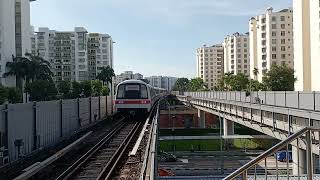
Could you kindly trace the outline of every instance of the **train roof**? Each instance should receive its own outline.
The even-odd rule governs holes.
[[[118,84],[121,85],[119,84],[133,83],[143,84],[148,85],[148,84],[141,80],[126,80]]]
[[[149,84],[148,84],[141,80],[136,80],[132,79],[130,80],[126,80],[118,84],[118,86],[122,84],[132,84],[130,83],[134,84],[138,83],[139,84],[143,84],[147,86],[151,87],[158,90],[166,90],[166,89],[155,87],[154,87]]]

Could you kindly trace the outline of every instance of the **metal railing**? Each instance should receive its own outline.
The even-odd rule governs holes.
[[[268,179],[269,176],[273,176],[273,178],[279,179],[285,175],[289,179],[294,176],[296,180],[297,179],[305,179],[312,180],[314,176],[314,167],[312,149],[314,145],[318,146],[320,143],[319,134],[320,136],[320,128],[306,127],[300,130],[296,133],[291,135],[286,139],[277,144],[268,150],[249,162],[226,177],[223,180],[244,179],[261,179],[261,175],[266,177],[263,179]],[[286,168],[285,173],[279,174],[280,170],[279,171],[277,153],[284,148],[286,148]],[[289,150],[289,146],[293,146],[296,148],[296,152],[292,152],[291,156],[293,160],[293,164],[297,166],[297,172],[290,172],[289,161],[290,157]],[[276,159],[275,162],[276,166],[275,170],[275,174],[272,175],[271,168],[268,170],[267,158],[274,155]],[[304,161],[304,157],[301,157],[300,148],[305,145],[306,153],[306,165],[302,165]],[[262,168],[260,167],[264,168],[264,171],[257,173],[257,168]],[[264,165],[260,165],[262,161]],[[320,148],[318,147],[319,152],[320,152]],[[305,172],[300,172],[303,170]]]
[[[152,120],[152,124],[150,125],[149,132],[150,132],[148,136],[147,145],[141,170],[140,175],[140,180],[153,180],[157,179],[158,174],[157,159],[158,139],[158,122],[160,113],[159,108],[159,102],[156,106],[155,114]]]

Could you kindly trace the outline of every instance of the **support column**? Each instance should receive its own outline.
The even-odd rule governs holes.
[[[199,128],[205,128],[205,112],[198,109],[198,116],[199,124]]]
[[[226,119],[224,117],[223,122],[223,124],[224,136],[233,135],[234,135],[234,122]]]
[[[297,145],[292,145],[292,151],[293,169],[293,175],[304,174],[308,173],[307,172],[306,154],[306,150],[301,149],[296,146]]]

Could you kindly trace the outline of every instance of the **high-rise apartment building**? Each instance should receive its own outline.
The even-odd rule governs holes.
[[[146,78],[149,82],[149,84],[155,87],[161,88],[162,76],[149,76],[151,77],[146,77]]]
[[[117,84],[121,83],[121,82],[126,80],[135,79],[139,80],[143,79],[143,75],[139,73],[133,73],[133,71],[124,71],[124,72],[116,76],[116,79],[115,84]]]
[[[113,61],[112,54],[113,56],[112,40],[109,35],[94,33],[89,34],[85,28],[81,27],[77,27],[72,31],[61,31],[49,30],[49,28],[39,28],[39,30],[34,37],[31,37],[32,52],[50,62],[52,70],[54,74],[54,80],[57,81],[63,80],[78,81],[82,81],[94,79],[100,72],[102,67],[109,66],[113,67]]]
[[[208,88],[212,89],[216,86],[217,86],[219,80],[220,80],[224,73],[224,49],[222,45],[221,44],[217,44],[209,47],[205,46],[202,47],[197,49],[197,77],[201,78],[208,86]]]
[[[246,75],[249,76],[250,74],[250,59],[249,52],[250,54],[249,47],[249,35],[247,32],[246,34],[234,33],[233,35],[227,36],[224,40],[223,44],[224,50],[224,73],[230,73],[237,74],[241,73]]]
[[[30,23],[30,2],[35,0],[1,0],[0,3],[0,84],[7,86],[15,86],[15,78],[11,77],[3,78],[3,74],[6,72],[6,63],[12,61],[12,56],[23,56],[26,52],[31,52],[31,45],[30,36],[31,32]]]
[[[90,33],[89,32],[88,39],[88,53],[89,73],[89,79],[95,79],[98,74],[100,73],[102,68],[108,66],[113,67],[113,43],[112,38],[108,34]]]
[[[178,78],[174,77],[162,76],[152,76],[150,77],[146,77],[146,78],[149,82],[149,84],[155,87],[166,89],[166,90],[171,91],[173,88]]]
[[[320,65],[320,1],[316,0],[293,0],[293,13],[294,43],[294,63],[295,75],[297,79],[295,86],[295,91],[320,91],[320,86],[319,79],[320,73],[319,69]]]
[[[65,80],[76,81],[81,81],[88,80],[87,39],[87,30],[81,27],[77,27],[72,31],[61,31],[49,30],[49,28],[39,28],[39,32],[36,32],[35,38],[31,38],[32,43],[34,41],[36,42],[31,44],[33,48],[32,52],[42,57],[46,60],[50,62],[52,70],[54,74],[54,80],[57,81]]]
[[[250,77],[257,80],[261,81],[264,74],[271,68],[272,64],[281,65],[285,65],[291,68],[295,67],[294,66],[293,59],[293,17],[293,13],[292,9],[284,9],[275,13],[272,8],[268,8],[265,14],[260,15],[252,18],[249,22],[250,56]]]

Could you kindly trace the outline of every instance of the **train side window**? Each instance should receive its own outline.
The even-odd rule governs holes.
[[[148,94],[147,87],[145,85],[141,85],[141,98],[143,99],[147,99],[148,98]]]
[[[124,88],[125,90],[125,86],[124,85],[120,85],[118,88],[117,94],[117,98],[124,98],[125,93]]]

